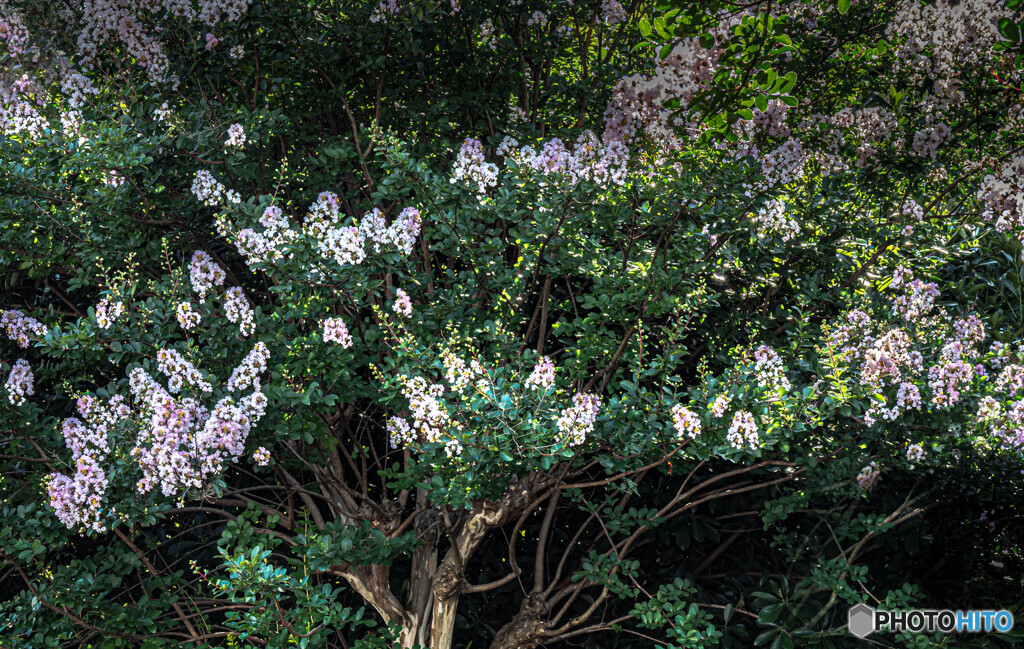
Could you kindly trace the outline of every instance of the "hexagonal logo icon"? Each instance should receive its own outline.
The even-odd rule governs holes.
[[[862,639],[874,631],[874,609],[864,603],[860,603],[850,608],[848,612],[848,629],[851,635]]]

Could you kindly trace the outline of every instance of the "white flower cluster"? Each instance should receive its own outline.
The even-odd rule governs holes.
[[[39,137],[47,127],[47,121],[38,111],[34,105],[33,97],[39,90],[26,74],[9,84],[0,79],[0,130],[12,137],[23,133],[33,137]]]
[[[232,60],[239,60],[244,57],[245,51],[244,46],[240,45],[236,45],[229,50],[229,55]]]
[[[226,277],[225,273],[212,259],[208,253],[196,249],[190,263],[190,280],[194,290],[198,296],[200,303],[204,302],[207,294],[213,287],[222,285]]]
[[[228,127],[227,133],[229,138],[225,141],[225,146],[230,147],[243,147],[247,140],[243,126],[239,123],[234,123]]]
[[[338,227],[340,212],[340,205],[337,195],[332,192],[322,192],[311,207],[304,228],[304,234],[311,239],[317,241],[317,248],[321,254],[331,258],[340,265],[358,265],[365,259],[365,236],[355,227]]]
[[[184,301],[177,305],[176,310],[176,318],[180,326],[187,331],[199,325],[201,321],[201,314],[193,308],[192,302]]]
[[[537,389],[546,390],[554,385],[555,377],[555,367],[552,360],[546,356],[541,356],[525,382],[525,386],[530,389]]]
[[[358,229],[364,238],[372,242],[373,251],[378,254],[383,249],[393,246],[406,255],[411,255],[416,238],[419,234],[422,220],[418,210],[407,206],[399,215],[392,224],[388,227],[386,219],[379,209],[375,208],[370,212],[364,215],[363,219],[359,222]]]
[[[789,137],[791,133],[787,120],[789,106],[779,100],[774,99],[767,102],[766,110],[763,111],[755,107],[753,111],[752,125],[754,133],[765,133],[771,137]]]
[[[582,181],[590,181],[603,184],[608,183],[625,184],[629,154],[627,146],[621,141],[612,141],[605,145],[591,130],[586,130],[578,136],[571,151],[560,138],[553,138],[544,143],[539,153],[529,145],[516,150],[518,143],[514,138],[505,137],[495,152],[538,172],[555,175],[570,186]]]
[[[731,397],[722,393],[714,399],[710,405],[710,409],[714,417],[719,418],[725,414],[726,410],[731,402]]]
[[[112,300],[109,298],[105,298],[97,304],[94,312],[97,324],[101,329],[109,329],[112,325],[125,311],[125,307],[122,301],[118,300]]]
[[[67,96],[68,104],[71,108],[79,108],[85,103],[87,95],[98,95],[98,89],[94,87],[90,79],[77,72],[70,72],[63,77],[61,84],[61,91]]]
[[[251,266],[255,263],[275,261],[285,256],[283,250],[284,246],[294,241],[300,236],[298,232],[290,226],[280,207],[271,205],[267,207],[260,219],[261,226],[265,228],[263,232],[257,232],[250,228],[243,229],[235,236],[235,242],[241,254],[246,257],[247,264]]]
[[[461,147],[454,166],[450,183],[463,182],[477,185],[479,193],[485,193],[487,189],[496,185],[498,170],[494,163],[487,163],[484,158],[482,143],[478,140],[471,138],[467,138]]]
[[[223,198],[225,189],[224,185],[217,181],[209,171],[205,170],[198,170],[191,186],[191,190],[200,202],[208,206],[218,206]]]
[[[243,291],[240,287],[232,287],[226,290],[224,305],[225,314],[228,320],[234,323],[238,323],[240,327],[240,332],[242,336],[247,336],[253,333],[254,329],[254,311],[250,305]]]
[[[947,140],[951,137],[952,133],[951,129],[944,123],[939,123],[933,126],[929,126],[915,133],[912,143],[912,150],[915,155],[922,157],[928,157],[932,160],[936,160],[938,148]]]
[[[192,362],[188,361],[177,351],[173,349],[163,349],[158,352],[157,357],[159,370],[168,376],[168,390],[173,394],[178,393],[185,383],[204,392],[212,392],[212,386],[202,375]]]
[[[988,174],[983,179],[977,195],[978,199],[983,202],[985,210],[983,214],[984,218],[995,221],[994,226],[997,232],[1004,233],[1017,230],[1018,237],[1024,238],[1024,154],[1019,154],[1002,166],[998,174]]]
[[[534,11],[530,17],[527,22],[527,26],[533,26],[535,25],[542,28],[548,23],[548,17],[544,12],[540,11]]]
[[[478,361],[474,359],[468,364],[460,357],[451,350],[446,350],[442,355],[442,360],[445,370],[445,379],[453,391],[460,392],[466,389],[473,381],[477,381],[487,373]]]
[[[672,407],[671,413],[673,421],[673,425],[680,439],[689,438],[693,438],[700,434],[701,428],[699,417],[689,409],[681,404],[677,404]]]
[[[805,167],[810,157],[804,150],[801,141],[791,138],[761,158],[763,181],[756,184],[757,189],[762,190],[779,185],[786,185],[798,180],[803,177]]]
[[[588,434],[592,432],[600,406],[600,397],[596,395],[590,395],[577,393],[573,398],[573,405],[562,410],[556,424],[561,439],[565,441],[569,446],[576,446],[584,443]]]
[[[428,443],[442,441],[442,436],[448,427],[450,418],[446,408],[441,399],[444,393],[444,386],[440,384],[428,384],[424,378],[414,378],[404,381],[402,392],[409,402],[409,407],[412,419],[411,430],[420,436],[423,441]]]
[[[171,116],[171,112],[168,106],[168,102],[164,101],[161,106],[154,110],[154,119],[157,121],[165,121]]]
[[[784,243],[800,234],[800,225],[794,218],[787,218],[785,214],[786,207],[783,201],[776,199],[770,201],[753,216],[752,221],[756,228],[758,239],[764,239],[774,236],[779,236]]]
[[[759,444],[759,434],[752,414],[747,411],[740,411],[735,414],[727,434],[727,439],[734,448],[741,449],[746,447],[752,450],[757,448]]]
[[[754,369],[760,387],[766,387],[776,390],[788,391],[791,386],[785,374],[785,369],[778,353],[766,345],[762,345],[754,351],[755,362]]]
[[[226,385],[228,391],[241,391],[251,387],[256,387],[258,392],[258,376],[266,371],[269,357],[269,351],[263,342],[257,342],[253,349],[248,353],[239,366],[234,369]]]
[[[18,359],[12,366],[11,372],[6,379],[5,386],[8,392],[8,398],[11,404],[18,406],[23,405],[26,400],[26,396],[30,396],[34,394],[34,376],[28,363],[23,359]]]

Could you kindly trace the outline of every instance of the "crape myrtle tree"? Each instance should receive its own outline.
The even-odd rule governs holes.
[[[1022,614],[1021,516],[1024,373],[1020,235],[1024,235],[1024,130],[1020,1],[784,2],[508,1],[0,0],[2,364],[0,463],[0,645],[12,647],[257,647],[854,646],[845,629],[847,606],[1006,608]],[[1010,646],[1013,634],[874,636],[884,646]]]

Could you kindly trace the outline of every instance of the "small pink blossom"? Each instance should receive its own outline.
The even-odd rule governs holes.
[[[411,317],[412,313],[412,304],[408,294],[401,288],[396,289],[396,297],[394,302],[392,308],[396,313],[404,317]]]
[[[340,318],[328,318],[324,321],[323,340],[327,342],[339,343],[344,348],[349,348],[352,344],[353,340],[344,321]]]

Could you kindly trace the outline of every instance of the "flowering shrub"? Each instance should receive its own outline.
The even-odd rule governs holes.
[[[712,3],[705,7],[599,2],[344,1],[327,8],[243,0],[85,2],[54,10],[35,0],[0,0],[0,106],[4,299],[0,320],[2,502],[0,636],[2,646],[184,646],[539,647],[574,642],[643,647],[840,645],[848,603],[951,608],[997,589],[1020,601],[1024,354],[1017,268],[1023,227],[1020,2]]]

